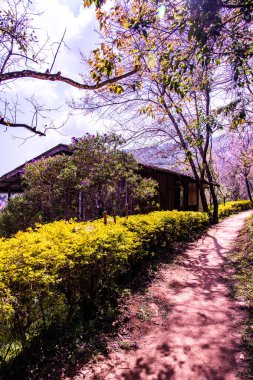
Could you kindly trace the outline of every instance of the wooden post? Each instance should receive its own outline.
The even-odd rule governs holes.
[[[8,190],[8,203],[11,198],[11,191],[9,187]]]
[[[103,212],[104,224],[107,225],[107,221],[108,215],[106,211]]]
[[[78,211],[78,219],[81,221],[83,218],[83,196],[82,191],[79,191],[79,196]]]
[[[128,219],[128,204],[126,204],[125,207],[126,219]]]
[[[223,197],[224,207],[226,203],[226,196]]]
[[[113,216],[114,222],[116,225],[116,212],[114,208],[113,210]]]
[[[128,218],[128,193],[127,184],[127,180],[125,177],[125,204],[126,218]]]

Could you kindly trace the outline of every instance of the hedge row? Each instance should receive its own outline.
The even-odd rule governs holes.
[[[110,223],[106,226],[100,221],[84,223],[61,221],[39,226],[35,229],[17,233],[12,239],[0,239],[0,354],[8,359],[11,355],[12,347],[21,349],[29,345],[29,341],[43,329],[50,326],[54,321],[63,322],[68,322],[76,311],[81,310],[84,316],[89,316],[91,311],[96,309],[106,297],[117,285],[122,274],[130,270],[146,256],[161,246],[169,245],[174,241],[180,241],[188,239],[193,233],[204,229],[208,224],[208,215],[200,212],[187,212],[169,211],[167,212],[154,212],[148,215],[139,215],[118,219],[116,224]]]
[[[239,201],[232,201],[228,202],[224,205],[219,205],[219,218],[222,219],[229,216],[233,214],[239,213],[239,212],[248,210],[252,208],[252,205],[250,201],[248,200],[243,200]]]
[[[166,211],[164,212],[154,212],[147,215],[137,215],[127,218],[118,218],[116,225],[109,218],[108,225],[104,225],[102,220],[86,223],[59,221],[44,225],[38,225],[35,230],[30,229],[25,232],[18,232],[14,237],[7,239],[0,239],[0,355],[3,361],[15,355],[22,349],[28,346],[32,338],[54,323],[68,323],[78,310],[84,318],[91,316],[114,292],[120,282],[122,275],[129,273],[149,255],[157,252],[158,247],[169,246],[174,242],[186,240],[191,236],[207,227],[209,222],[207,214],[199,212],[188,212]],[[220,217],[224,217],[236,212],[250,208],[250,203],[246,201],[240,202],[229,202],[224,206],[220,206]]]

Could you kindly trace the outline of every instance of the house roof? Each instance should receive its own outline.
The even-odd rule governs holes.
[[[63,154],[70,155],[71,151],[68,145],[64,144],[59,144],[52,148],[32,159],[28,161],[9,172],[0,177],[0,193],[6,193],[10,192],[12,193],[16,193],[21,191],[21,180],[22,172],[26,164],[44,158],[51,157],[59,154]],[[193,176],[183,173],[179,170],[172,170],[168,168],[168,162],[166,166],[159,164],[155,163],[147,163],[147,160],[142,160],[138,151],[137,155],[135,151],[130,151],[136,158],[139,162],[139,166],[144,169],[166,173],[170,174],[177,177],[187,179],[193,182],[197,182]],[[206,184],[209,183],[206,181],[202,181]],[[217,184],[214,185],[218,186]]]
[[[37,156],[14,169],[0,177],[0,193],[2,193],[10,191],[14,193],[16,192],[20,192],[20,184],[22,172],[23,169],[26,164],[31,162],[36,161],[42,158],[52,157],[59,154],[71,154],[69,146],[65,144],[58,144],[58,145]]]
[[[196,179],[192,176],[188,175],[176,170],[171,170],[167,168],[154,165],[151,164],[151,165],[139,163],[139,166],[145,169],[150,169],[159,172],[167,173],[180,178],[184,178],[194,182],[196,182]],[[209,182],[205,180],[202,183],[209,184]],[[218,184],[214,184],[217,186],[218,186]]]

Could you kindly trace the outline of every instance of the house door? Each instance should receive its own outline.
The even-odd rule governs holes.
[[[175,209],[180,210],[184,210],[184,187],[181,181],[176,181],[175,186]]]

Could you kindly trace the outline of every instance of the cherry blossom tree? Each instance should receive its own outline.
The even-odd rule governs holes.
[[[216,157],[216,165],[219,173],[220,181],[223,187],[223,194],[233,199],[248,198],[252,203],[252,195],[253,187],[252,189],[253,171],[253,133],[251,128],[243,127],[240,131],[232,132],[228,132],[220,138],[215,149]]]

